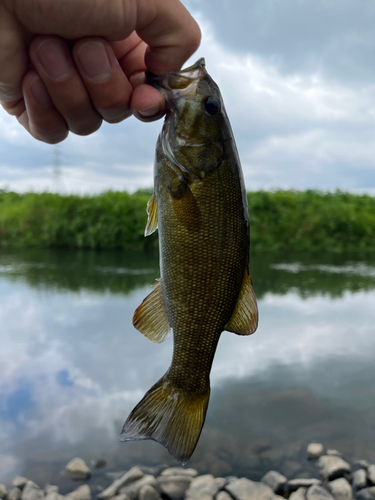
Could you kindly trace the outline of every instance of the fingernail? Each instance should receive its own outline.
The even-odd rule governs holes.
[[[160,104],[158,103],[154,105],[152,105],[141,110],[138,110],[138,113],[143,117],[151,117],[156,115],[160,110]]]
[[[111,65],[105,47],[102,43],[92,41],[84,44],[80,47],[77,53],[82,68],[87,77],[96,81],[101,81],[107,79],[111,72]]]
[[[52,100],[51,100],[43,83],[40,78],[35,78],[35,80],[31,83],[30,88],[30,90],[35,101],[40,105],[44,107],[50,107],[52,104]]]
[[[68,51],[64,43],[58,41],[53,39],[47,39],[40,44],[37,49],[37,55],[40,62],[47,74],[54,80],[63,80],[70,73],[72,65],[71,64]]]

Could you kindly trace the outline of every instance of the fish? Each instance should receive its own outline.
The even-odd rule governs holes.
[[[189,460],[198,442],[205,420],[210,394],[210,372],[221,333],[227,331],[246,336],[255,332],[258,324],[258,310],[249,269],[250,234],[247,199],[241,166],[233,134],[219,88],[207,72],[204,58],[200,58],[195,64],[183,70],[162,76],[146,73],[148,83],[161,92],[166,101],[167,111],[162,129],[157,141],[154,168],[154,192],[147,206],[148,219],[145,231],[146,236],[158,229],[160,253],[160,279],[156,281],[153,290],[135,311],[133,318],[133,326],[153,343],[161,343],[173,330],[173,353],[171,365],[165,374],[145,395],[128,416],[120,435],[120,441],[151,439],[161,444],[183,465]]]

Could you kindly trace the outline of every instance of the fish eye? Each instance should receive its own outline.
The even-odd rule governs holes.
[[[213,116],[217,114],[219,110],[220,106],[220,105],[219,101],[215,98],[211,96],[208,96],[203,102],[204,107],[206,112],[210,115]]]

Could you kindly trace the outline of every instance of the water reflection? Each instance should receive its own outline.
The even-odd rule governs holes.
[[[171,341],[158,345],[151,344],[130,326],[132,313],[147,293],[158,274],[157,256],[135,254],[45,251],[0,255],[0,425],[0,481],[13,474],[24,474],[42,484],[48,481],[67,487],[59,471],[74,455],[89,460],[104,456],[112,469],[124,469],[135,464],[175,463],[162,447],[153,442],[117,443],[118,434],[126,416],[147,389],[165,372],[171,357]],[[291,477],[314,472],[303,458],[306,444],[313,440],[323,441],[327,446],[340,449],[350,458],[364,458],[375,461],[375,373],[373,369],[375,312],[374,308],[375,262],[370,258],[326,256],[268,256],[252,258],[252,272],[259,303],[261,320],[258,332],[249,338],[223,333],[212,372],[212,395],[205,428],[190,465],[217,475],[244,474],[257,479],[272,466]],[[104,479],[97,473],[92,482]]]

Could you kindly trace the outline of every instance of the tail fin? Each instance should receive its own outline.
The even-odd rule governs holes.
[[[171,455],[175,457],[180,463],[185,464],[192,454],[198,441],[205,419],[210,393],[209,384],[204,394],[194,395],[187,394],[183,392],[169,381],[167,373],[148,391],[131,413],[125,423],[120,436],[120,441],[125,441],[151,439],[158,442],[168,449]]]

